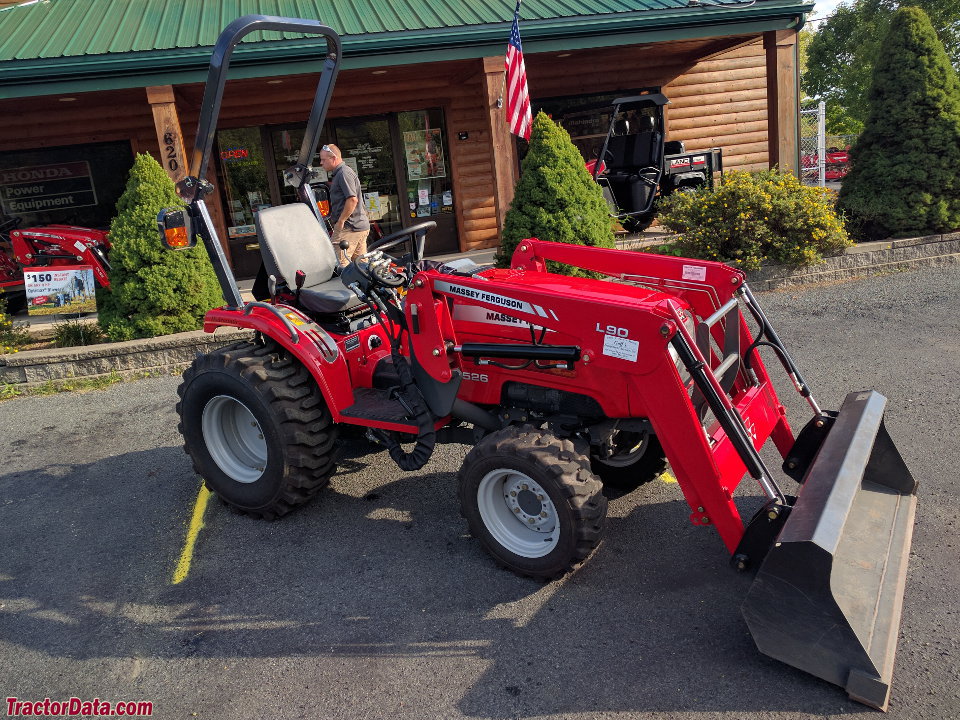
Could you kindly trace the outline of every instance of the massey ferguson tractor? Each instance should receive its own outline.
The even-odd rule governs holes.
[[[497,563],[523,576],[551,580],[587,560],[602,540],[607,506],[603,485],[633,490],[656,477],[668,461],[690,509],[690,522],[720,535],[735,570],[756,574],[742,611],[760,651],[843,687],[854,699],[883,710],[888,702],[916,502],[916,483],[883,426],[885,397],[870,390],[849,393],[838,413],[821,409],[739,270],[714,262],[528,240],[519,243],[508,270],[424,261],[422,239],[433,223],[421,223],[381,238],[365,256],[341,269],[309,184],[313,157],[340,63],[341,43],[333,29],[311,20],[246,15],[226,27],[214,48],[189,175],[177,185],[186,206],[162,211],[157,219],[162,241],[170,248],[191,247],[200,236],[218,273],[226,304],[207,313],[203,328],[234,327],[254,330],[253,338],[197,358],[183,376],[177,408],[186,451],[211,490],[236,510],[258,517],[278,518],[317,495],[335,472],[335,440],[343,427],[362,428],[404,472],[424,468],[438,442],[472,445],[457,476],[459,497],[469,530]],[[299,201],[259,211],[255,226],[269,278],[266,300],[243,302],[206,207],[208,163],[232,48],[248,33],[263,30],[319,35],[326,40],[322,71],[298,162],[285,173]],[[772,352],[812,413],[802,430],[794,434],[759,351]],[[733,497],[746,474],[758,484],[764,498],[752,516],[742,519]],[[770,439],[783,458],[782,473],[797,489],[789,494],[758,451]],[[603,279],[575,278],[551,273],[548,262],[588,269]]]

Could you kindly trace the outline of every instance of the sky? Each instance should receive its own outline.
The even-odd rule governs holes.
[[[815,0],[815,10],[817,18],[824,18],[830,15],[836,6],[840,4],[841,0]]]

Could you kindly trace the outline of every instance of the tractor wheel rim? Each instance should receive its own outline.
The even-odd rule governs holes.
[[[480,482],[477,493],[479,512],[486,528],[497,542],[510,552],[526,558],[538,558],[549,554],[559,543],[560,529],[556,509],[543,487],[525,474],[509,469],[497,469],[486,474]]]
[[[617,450],[614,454],[601,460],[602,464],[612,467],[629,467],[638,461],[646,451],[649,441],[649,433],[626,433],[621,431],[616,439]],[[639,441],[635,440],[639,434]]]
[[[204,408],[202,415],[202,431],[207,450],[218,467],[233,480],[246,484],[254,482],[262,476],[267,460],[267,445],[260,425],[253,414],[242,402],[231,396],[219,395],[211,399]]]

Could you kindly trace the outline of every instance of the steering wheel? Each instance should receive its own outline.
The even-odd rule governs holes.
[[[376,250],[383,251],[395,247],[410,238],[414,239],[410,262],[417,263],[423,258],[424,242],[424,236],[428,230],[436,229],[436,222],[431,220],[418,223],[406,228],[401,229],[379,239],[368,246],[368,251],[372,252]]]
[[[656,189],[658,185],[658,181],[654,178],[644,174],[646,172],[652,172],[659,176],[660,172],[659,168],[653,166],[650,166],[639,169],[636,173],[638,179],[645,184]]]

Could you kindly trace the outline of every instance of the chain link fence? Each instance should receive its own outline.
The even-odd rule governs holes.
[[[825,131],[825,104],[822,100],[817,107],[800,111],[800,143],[801,177],[804,184],[823,187],[830,183],[840,183],[849,170],[849,149],[856,139],[858,135],[827,135]]]
[[[825,186],[826,176],[825,102],[821,101],[816,108],[809,109],[800,111],[800,142],[801,178],[803,184]]]

